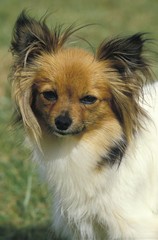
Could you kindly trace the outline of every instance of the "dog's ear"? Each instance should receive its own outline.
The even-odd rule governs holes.
[[[13,54],[18,56],[19,62],[22,61],[24,64],[24,60],[28,62],[32,60],[32,59],[40,54],[44,51],[45,52],[50,52],[53,47],[53,37],[46,24],[45,25],[45,20],[41,21],[36,21],[34,18],[28,17],[24,10],[18,18],[15,24],[13,32],[13,36],[11,44],[11,50]]]
[[[126,75],[129,70],[133,72],[133,71],[138,70],[143,70],[145,66],[146,68],[146,63],[143,58],[142,55],[144,44],[147,40],[148,39],[143,38],[144,34],[142,33],[137,33],[137,34],[124,38],[115,38],[108,41],[104,41],[100,46],[97,53],[97,58],[100,60],[109,60],[111,63],[111,67],[112,67],[118,71],[122,76]]]
[[[141,95],[142,95],[143,86],[147,80],[152,80],[151,73],[148,61],[144,58],[143,54],[144,50],[144,44],[148,40],[144,38],[144,34],[139,33],[125,38],[117,38],[107,41],[103,42],[98,49],[97,54],[97,60],[102,61],[108,63],[109,68],[104,72],[108,71],[110,89],[113,97],[111,103],[113,110],[122,124],[128,140],[130,139],[135,131],[141,127],[141,115],[145,115],[145,113],[139,104]]]

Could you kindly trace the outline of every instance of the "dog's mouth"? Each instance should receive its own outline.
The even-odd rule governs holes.
[[[73,136],[78,135],[84,131],[85,129],[84,125],[82,128],[80,128],[73,130],[68,130],[70,129],[64,130],[59,130],[53,127],[49,126],[48,127],[48,132],[49,134],[53,134],[59,137]]]
[[[55,130],[53,133],[58,136],[71,136],[78,135],[84,130],[71,131],[67,131]]]

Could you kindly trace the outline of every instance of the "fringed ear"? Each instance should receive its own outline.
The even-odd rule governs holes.
[[[29,62],[44,51],[45,52],[50,52],[54,46],[53,44],[54,42],[53,36],[46,25],[44,20],[39,22],[32,18],[26,15],[25,11],[23,11],[18,18],[15,24],[15,26],[13,32],[13,36],[11,44],[11,50],[13,54],[18,56],[18,60],[24,64],[24,63]]]
[[[131,72],[139,70],[146,74],[146,69],[148,74],[148,63],[144,59],[142,54],[143,52],[144,44],[149,40],[144,38],[145,34],[143,33],[138,33],[136,34],[126,38],[115,38],[108,41],[104,41],[100,46],[97,53],[97,56],[99,60],[110,60],[111,62],[111,66],[120,73],[123,78],[124,74],[126,76],[129,72],[130,71]]]
[[[32,110],[33,89],[34,73],[33,61],[40,55],[44,52],[49,52],[53,51],[53,47],[55,47],[55,38],[50,32],[44,21],[38,22],[34,19],[29,17],[23,11],[17,20],[14,29],[13,34],[13,38],[11,44],[11,49],[14,57],[14,61],[12,69],[10,76],[12,83],[12,96],[15,102],[15,113],[17,122],[22,122],[25,129],[29,134],[34,141],[39,145],[39,141],[41,134],[41,130],[38,122]]]
[[[143,86],[147,80],[151,81],[152,79],[149,64],[143,56],[143,52],[144,44],[148,40],[144,38],[144,34],[139,33],[132,36],[125,38],[116,38],[109,41],[104,41],[100,46],[97,53],[97,60],[102,61],[108,62],[110,74],[109,81],[110,86],[113,97],[111,103],[112,108],[119,120],[122,124],[128,140],[130,140],[135,132],[141,127],[141,119],[142,115],[146,115],[139,103],[143,92]]]

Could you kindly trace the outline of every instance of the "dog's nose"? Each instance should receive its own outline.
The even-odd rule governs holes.
[[[58,116],[55,120],[55,124],[58,130],[67,130],[70,126],[72,122],[72,120],[69,115],[68,112],[66,112]]]

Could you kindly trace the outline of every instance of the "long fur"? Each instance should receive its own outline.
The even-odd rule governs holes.
[[[15,105],[16,122],[22,124],[33,148],[34,156],[45,174],[45,177],[54,196],[53,203],[53,228],[58,236],[65,239],[99,240],[106,239],[158,239],[158,192],[157,188],[158,168],[157,156],[158,118],[157,114],[158,104],[158,84],[149,85],[153,82],[149,63],[144,54],[144,46],[148,40],[142,32],[128,37],[119,37],[109,40],[104,40],[98,48],[95,55],[79,48],[67,48],[66,44],[73,33],[80,29],[72,26],[64,30],[60,27],[50,31],[44,20],[38,21],[22,12],[15,25],[11,47],[14,59],[11,75],[12,85],[12,94]]]

